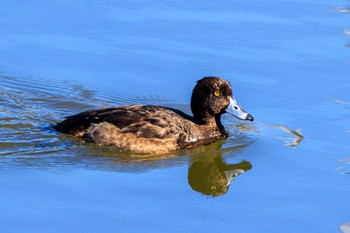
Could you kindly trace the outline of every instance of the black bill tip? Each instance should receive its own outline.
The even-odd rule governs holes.
[[[250,114],[248,114],[246,118],[246,120],[253,121],[254,121],[254,117]]]

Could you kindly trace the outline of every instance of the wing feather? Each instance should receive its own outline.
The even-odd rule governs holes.
[[[182,115],[179,114],[179,111],[175,112],[171,109],[157,106],[150,106],[132,105],[134,106],[115,107],[103,109],[87,111],[68,117],[62,122],[56,125],[55,130],[77,136],[83,136],[86,131],[92,124],[96,124],[104,122],[107,122],[114,125],[119,128],[122,133],[134,133],[137,137],[152,138],[164,138],[177,137],[184,129],[182,122],[186,119]]]

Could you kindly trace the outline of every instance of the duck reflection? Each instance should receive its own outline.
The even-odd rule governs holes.
[[[188,174],[188,181],[189,185],[193,190],[208,196],[216,197],[224,195],[228,192],[229,188],[232,183],[239,175],[243,174],[252,168],[251,163],[245,160],[237,161],[237,155],[248,145],[242,146],[233,146],[226,148],[222,147],[225,146],[224,141],[220,141],[215,143],[180,152],[180,153],[153,156],[137,155],[127,155],[128,160],[122,159],[119,156],[115,161],[116,164],[131,167],[135,168],[138,167],[139,172],[141,167],[143,169],[151,169],[175,167],[185,163],[189,163]],[[238,162],[229,163],[225,161],[233,159]]]
[[[225,162],[219,152],[216,156],[205,156],[193,159],[190,165],[188,172],[188,182],[192,189],[205,195],[216,197],[226,194],[230,186],[235,178],[249,170],[252,169],[251,163],[247,161],[242,161],[238,163],[234,164],[229,164]]]
[[[229,148],[226,140],[207,145],[171,154],[157,155],[151,155],[133,154],[117,151],[112,148],[93,145],[88,145],[82,144],[79,146],[65,145],[59,144],[59,148],[65,147],[73,149],[70,154],[68,150],[58,150],[46,155],[32,153],[30,156],[8,156],[1,158],[4,163],[9,164],[13,167],[30,167],[52,169],[82,168],[87,168],[90,170],[97,170],[127,173],[145,173],[153,170],[166,169],[182,166],[188,164],[188,181],[189,185],[192,189],[205,195],[216,197],[221,196],[227,193],[230,185],[240,175],[253,168],[250,162],[237,160],[237,156],[249,143],[244,146],[230,145]],[[0,171],[2,168],[2,163],[0,163]],[[230,163],[226,161],[237,161]],[[77,140],[76,144],[80,144]],[[46,146],[52,146],[51,144]]]

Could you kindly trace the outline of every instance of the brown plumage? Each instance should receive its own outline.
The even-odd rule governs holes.
[[[54,129],[60,132],[83,138],[89,141],[104,145],[114,145],[120,149],[140,153],[166,153],[184,148],[188,148],[201,144],[207,144],[228,137],[220,120],[221,115],[226,112],[230,103],[229,97],[233,98],[230,84],[225,79],[214,77],[206,77],[198,81],[193,91],[191,101],[191,108],[194,116],[192,117],[178,110],[159,106],[149,105],[140,105],[124,106],[88,111],[84,112],[68,117],[63,121],[54,126]],[[246,119],[252,120],[252,116],[246,113]]]

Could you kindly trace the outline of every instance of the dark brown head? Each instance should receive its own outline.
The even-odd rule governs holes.
[[[192,93],[191,104],[191,109],[195,119],[201,123],[205,123],[209,121],[214,118],[217,119],[224,113],[229,113],[240,119],[253,121],[253,117],[249,114],[241,107],[237,103],[232,93],[232,88],[229,82],[222,78],[216,77],[205,77],[198,81]]]

